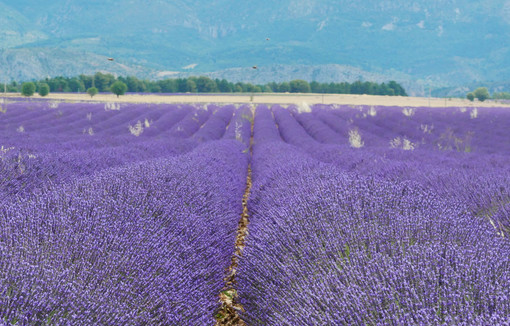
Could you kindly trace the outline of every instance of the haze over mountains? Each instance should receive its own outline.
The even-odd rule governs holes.
[[[149,78],[208,73],[214,77],[225,77],[233,81],[262,82],[288,80],[296,78],[326,82],[364,80],[381,81],[393,79],[408,87],[411,94],[424,94],[430,84],[436,87],[459,87],[493,81],[493,85],[505,85],[510,75],[510,0],[473,1],[459,0],[376,1],[318,0],[241,1],[235,0],[91,0],[87,1],[59,0],[48,2],[30,0],[0,1],[0,81],[38,79],[47,76],[89,74],[99,71]],[[115,62],[106,61],[106,57],[115,57]]]

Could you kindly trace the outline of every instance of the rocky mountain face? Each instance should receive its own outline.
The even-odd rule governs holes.
[[[136,74],[140,77],[155,78],[176,73],[187,74],[210,73],[215,76],[246,80],[279,80],[297,78],[322,81],[355,77],[372,80],[393,79],[408,84],[419,93],[431,85],[439,87],[454,87],[488,81],[506,81],[510,72],[510,0],[417,0],[413,1],[393,0],[380,1],[320,0],[239,1],[233,0],[90,0],[85,2],[74,0],[55,0],[50,3],[32,0],[0,1],[0,79],[27,79],[44,77],[48,75],[90,73],[100,70],[120,74]],[[251,66],[258,66],[255,78]],[[114,63],[107,61],[106,57],[115,57]]]

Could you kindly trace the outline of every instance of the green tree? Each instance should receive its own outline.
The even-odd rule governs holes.
[[[473,92],[475,97],[480,101],[482,102],[491,97],[490,96],[490,95],[487,88],[483,87],[479,87],[481,88],[478,88]]]
[[[243,90],[242,86],[238,83],[237,83],[234,88],[234,92],[241,93],[243,92]]]
[[[178,78],[176,81],[178,88],[178,92],[183,93],[187,92],[188,91],[187,89],[188,87],[187,78]]]
[[[363,92],[363,84],[362,82],[358,80],[351,84],[350,91],[351,94],[362,94]],[[384,83],[383,84],[384,86]]]
[[[21,94],[24,96],[31,96],[35,93],[36,87],[36,85],[32,82],[26,82],[22,84],[21,89]]]
[[[38,94],[43,97],[48,95],[50,91],[50,89],[49,85],[45,83],[41,83],[39,86]]]
[[[278,92],[283,93],[290,92],[290,84],[287,82],[281,82],[278,86]]]
[[[110,87],[111,92],[118,96],[119,97],[120,95],[124,95],[128,88],[126,84],[120,81],[115,81]]]
[[[145,86],[144,82],[133,76],[128,76],[125,80],[121,80],[119,77],[119,80],[123,82],[127,85],[129,93],[130,92],[145,92],[147,89],[146,84]]]
[[[233,87],[232,86],[226,79],[223,79],[218,82],[215,83],[219,86],[218,87],[220,92],[225,93],[229,93],[233,91]]]
[[[174,79],[166,79],[158,82],[159,85],[161,89],[161,92],[166,93],[177,93],[178,91],[178,85],[176,80]]]
[[[79,78],[80,82],[82,83],[84,87],[83,89],[87,90],[92,87],[94,87],[93,82],[93,78],[94,77],[81,74],[78,78]]]
[[[100,72],[97,72],[94,76],[94,87],[98,88],[98,91],[103,92],[109,91],[108,90],[109,86],[113,84],[115,81],[115,77],[111,74],[104,74]]]
[[[156,83],[151,82],[148,86],[149,88],[149,92],[152,93],[161,93],[162,91],[161,86]]]
[[[270,86],[266,84],[265,87],[264,85],[262,91],[265,93],[271,93],[273,92]]]
[[[91,87],[87,89],[87,93],[92,97],[96,95],[98,93],[98,89],[95,87]]]
[[[474,101],[475,96],[473,92],[469,92],[466,96],[467,99],[471,101]]]
[[[71,92],[82,92],[85,90],[85,86],[82,80],[81,80],[78,78],[74,77],[70,79],[68,83],[68,86]]]
[[[218,88],[217,87],[216,82],[208,77],[204,76],[202,76],[195,80],[198,92],[204,93],[216,92]]]
[[[407,96],[407,93],[406,93],[404,88],[399,84],[394,81],[389,81],[388,86],[390,88],[394,90],[394,95],[401,96]]]
[[[313,81],[311,82],[310,83],[311,92],[313,93],[322,93],[323,91],[323,90],[320,83],[316,81]]]
[[[506,92],[500,92],[498,93],[494,93],[492,96],[493,99],[500,99],[509,100],[510,98],[510,93]]]
[[[191,79],[187,79],[186,84],[186,92],[196,93],[195,92],[197,91],[197,87],[195,82]]]
[[[290,81],[289,86],[290,84],[290,92],[293,93],[310,93],[311,91],[311,89],[309,84],[307,81],[298,79],[299,80],[294,80]]]

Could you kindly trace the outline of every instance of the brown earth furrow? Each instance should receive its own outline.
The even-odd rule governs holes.
[[[221,304],[219,311],[215,314],[216,326],[243,326],[247,325],[240,317],[238,311],[244,311],[243,307],[238,301],[238,294],[236,288],[236,277],[239,261],[242,256],[243,250],[245,246],[245,239],[248,232],[249,219],[248,200],[250,195],[252,184],[252,175],[251,164],[248,165],[246,187],[242,199],[242,213],[238,225],[234,252],[231,259],[231,264],[228,269],[225,279],[225,288],[220,292],[219,297]],[[252,155],[253,133],[253,118],[251,124],[251,134],[249,148],[250,158]]]

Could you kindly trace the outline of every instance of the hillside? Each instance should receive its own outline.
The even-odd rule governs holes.
[[[59,69],[29,59],[30,69],[21,72],[11,60],[4,59],[0,72],[10,78],[30,78],[81,71],[89,73],[94,64],[118,74],[136,71],[140,77],[157,76],[162,71],[198,74],[206,72],[217,72],[225,77],[235,71],[241,79],[251,78],[249,68],[254,65],[272,72],[275,80],[301,76],[318,67],[324,71],[335,65],[342,67],[339,77],[352,71],[365,71],[367,76],[373,75],[388,79],[398,77],[400,82],[408,82],[417,90],[432,84],[439,87],[459,86],[482,81],[506,81],[509,73],[510,49],[506,41],[510,35],[510,1],[502,0],[478,1],[457,0],[439,1],[365,1],[361,2],[325,0],[272,1],[242,2],[231,0],[156,1],[138,0],[127,1],[113,0],[96,1],[56,0],[50,4],[29,0],[14,2],[0,1],[1,49],[22,49],[34,59],[39,52],[59,50],[61,55]],[[104,57],[113,57],[123,66],[105,65]],[[86,60],[72,60],[76,50],[86,54]],[[281,71],[274,68],[282,65],[295,67]],[[310,75],[315,78],[329,78],[326,74]]]

